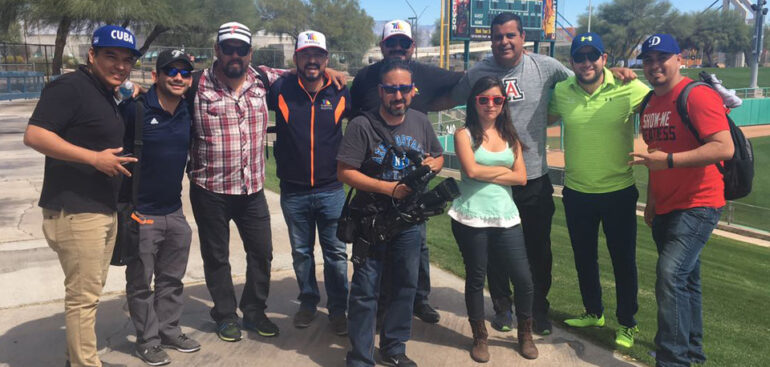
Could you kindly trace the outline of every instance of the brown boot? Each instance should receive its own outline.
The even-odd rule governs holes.
[[[485,363],[489,361],[488,342],[488,335],[484,319],[480,320],[469,320],[472,329],[473,337],[473,346],[471,350],[471,357],[475,362]]]
[[[532,333],[533,318],[518,321],[518,339],[520,350],[521,355],[525,358],[530,359],[534,359],[538,358],[539,353],[533,340]]]

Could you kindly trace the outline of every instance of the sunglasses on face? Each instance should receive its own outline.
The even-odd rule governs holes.
[[[165,68],[162,70],[164,74],[168,76],[174,78],[177,74],[181,75],[182,78],[186,79],[191,77],[192,75],[192,71],[187,69],[181,69],[170,67],[172,68]]]
[[[496,106],[502,106],[505,100],[505,97],[501,96],[491,96],[479,95],[475,97],[476,101],[477,104],[482,105],[487,105],[491,102]]]
[[[413,41],[407,38],[397,37],[393,37],[385,40],[384,43],[385,47],[390,48],[394,48],[398,45],[399,46],[403,49],[408,49],[412,46],[413,42]]]
[[[574,62],[577,63],[581,63],[585,61],[587,58],[590,62],[594,62],[596,61],[601,57],[601,53],[595,50],[590,52],[584,53],[577,53],[572,57]]]
[[[385,93],[390,94],[394,94],[397,92],[401,92],[401,94],[405,94],[410,92],[414,87],[414,86],[413,82],[412,84],[400,85],[391,85],[381,84],[379,85],[383,90]]]
[[[237,55],[242,57],[247,55],[251,48],[251,46],[246,44],[235,46],[224,43],[223,42],[220,46],[221,52],[226,55],[231,55],[235,52]]]

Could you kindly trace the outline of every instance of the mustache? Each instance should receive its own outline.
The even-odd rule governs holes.
[[[314,68],[320,69],[320,65],[315,63],[310,63],[305,65],[305,69],[309,68],[310,67],[316,67]]]
[[[394,100],[390,102],[390,104],[391,106],[401,103],[405,104],[406,103],[405,99],[400,99],[398,100]]]
[[[242,67],[243,65],[243,61],[239,59],[233,59],[227,63],[227,66],[234,65],[232,64],[237,64]]]

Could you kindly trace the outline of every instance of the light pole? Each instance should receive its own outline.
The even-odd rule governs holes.
[[[763,6],[767,4],[767,0],[757,0],[756,4],[752,4],[751,8],[754,13],[755,26],[754,45],[752,54],[751,77],[751,83],[749,87],[754,89],[758,87],[757,83],[758,79],[758,66],[763,46],[764,16],[769,10]]]
[[[588,5],[588,21],[587,32],[589,32],[591,31],[591,27],[592,9],[591,0],[589,0]]]

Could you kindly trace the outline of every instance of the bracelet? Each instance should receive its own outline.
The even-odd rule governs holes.
[[[667,165],[669,169],[674,168],[673,153],[668,153],[667,158]]]

